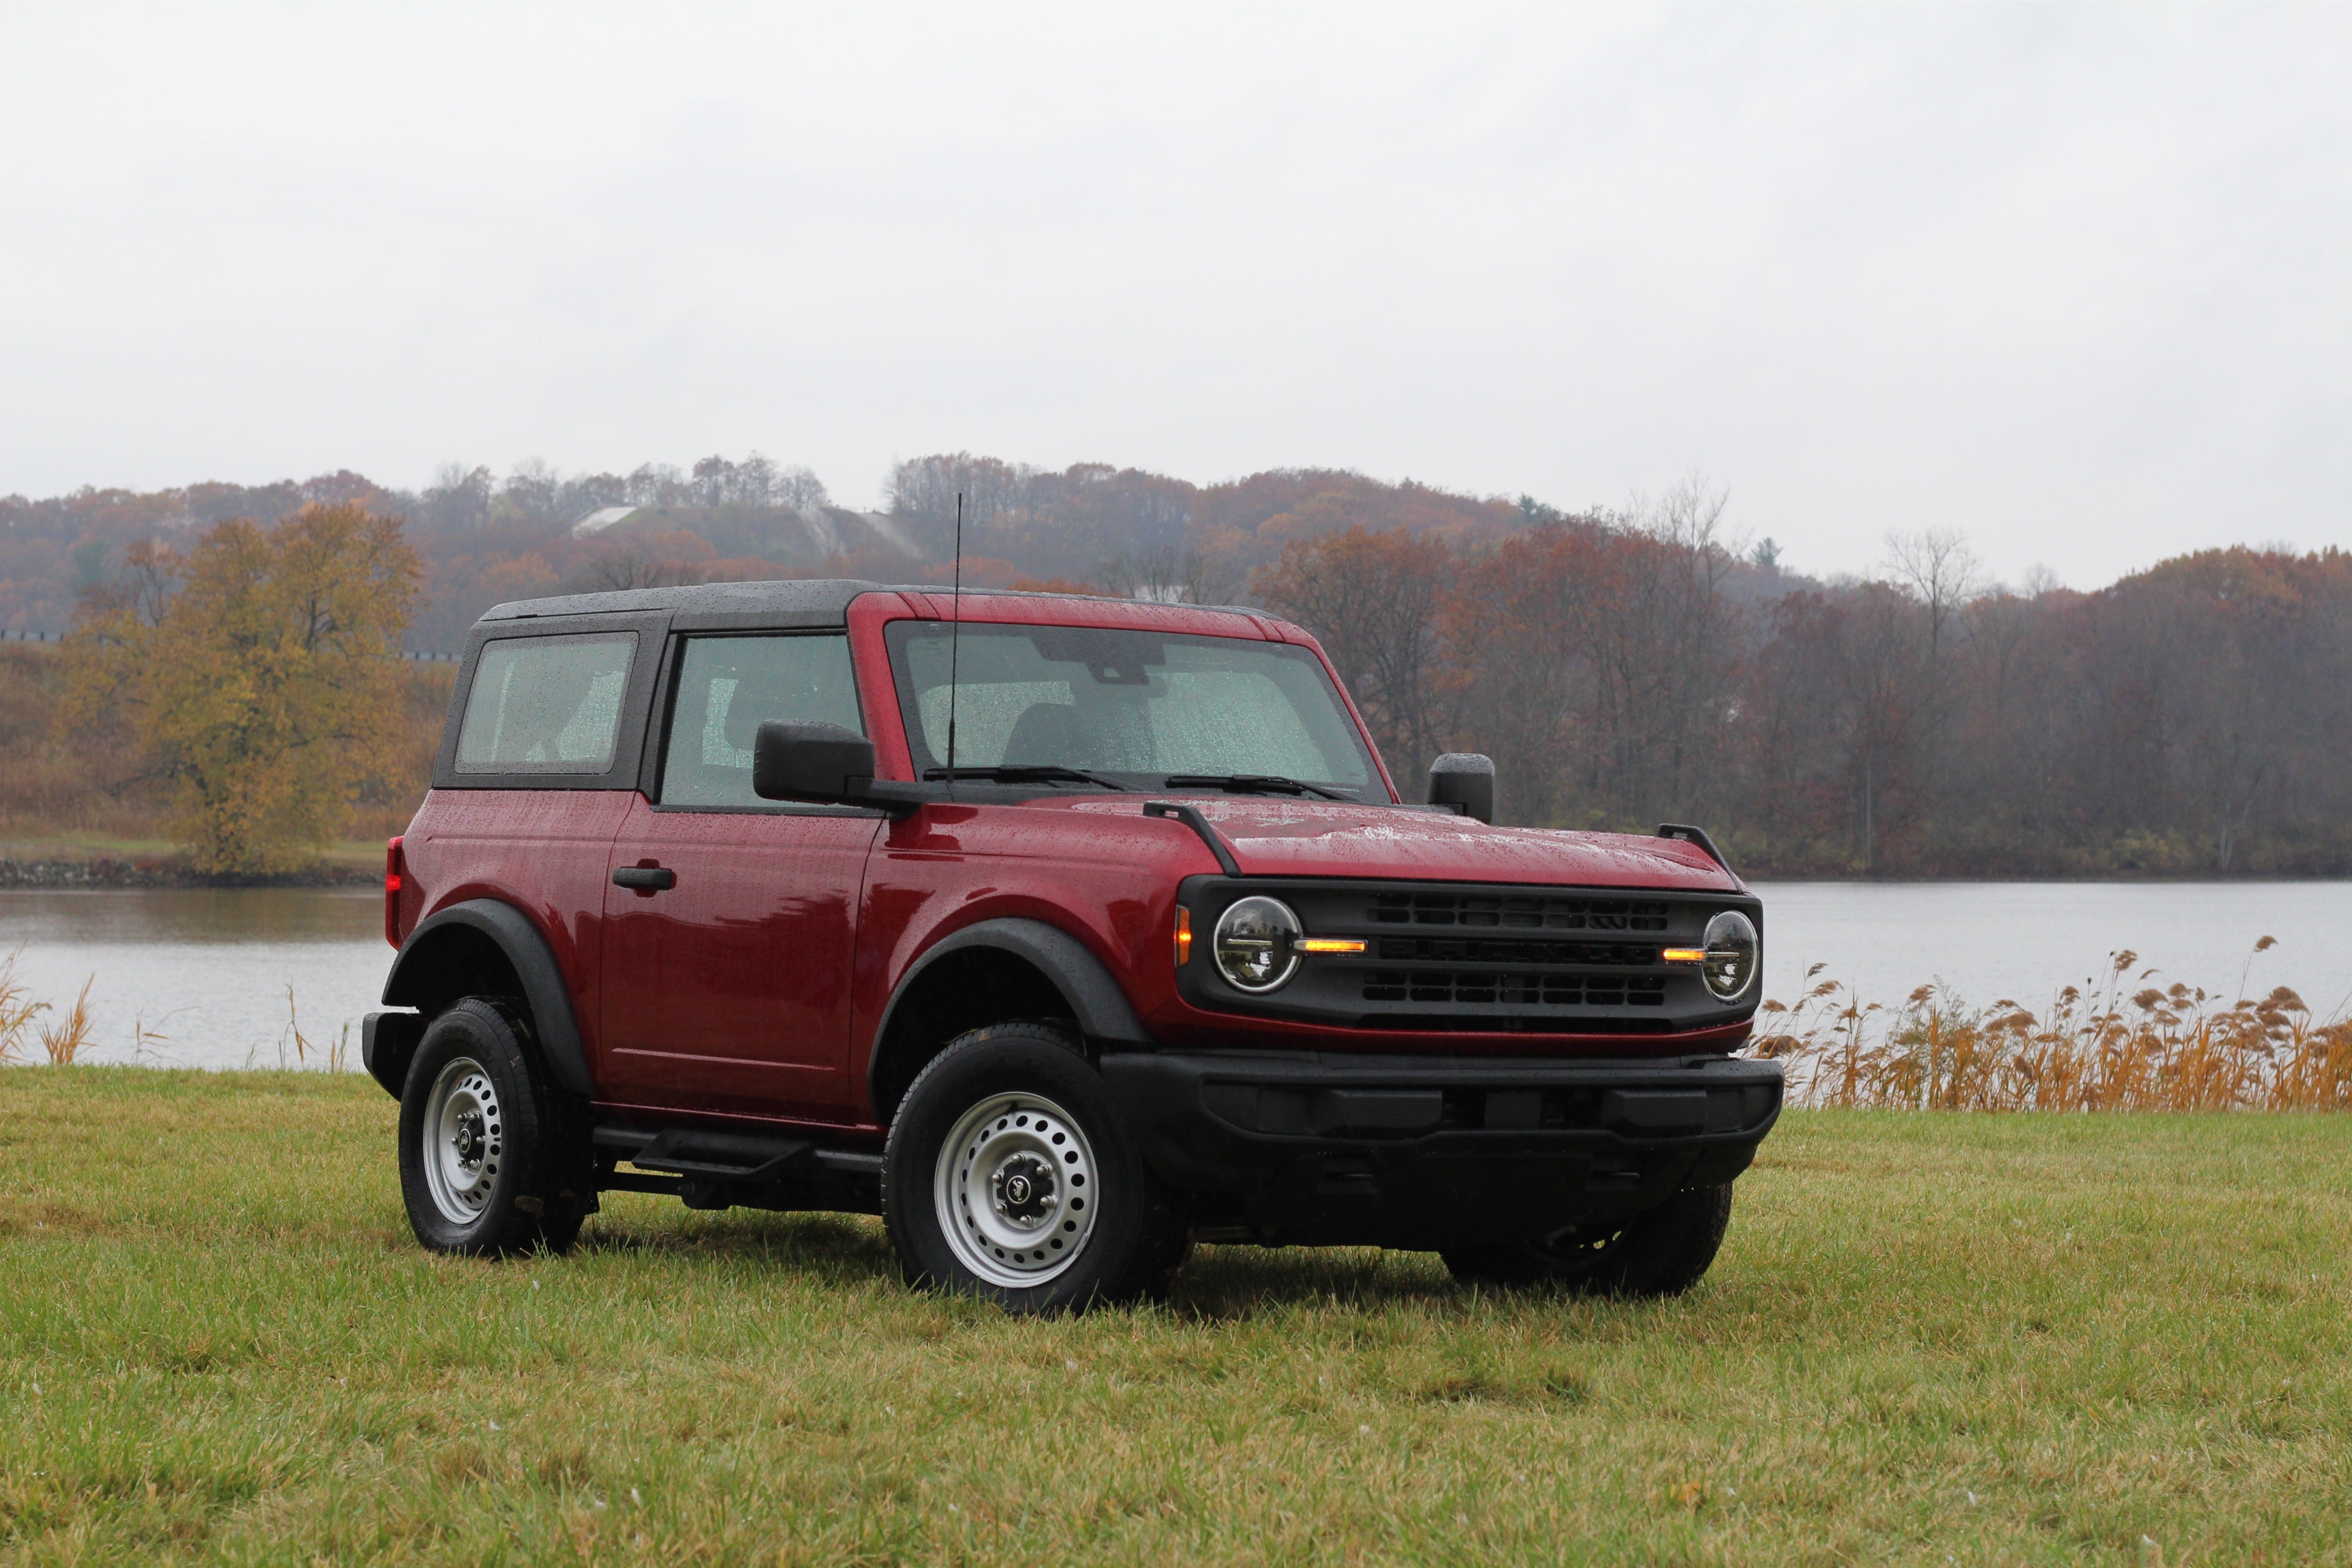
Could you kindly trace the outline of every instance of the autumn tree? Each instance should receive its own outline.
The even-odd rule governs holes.
[[[85,598],[69,644],[72,675],[68,723],[121,723],[136,742],[147,777],[166,780],[173,794],[173,831],[202,871],[247,874],[288,870],[336,838],[360,792],[396,763],[404,704],[395,656],[418,595],[422,569],[395,519],[348,504],[307,506],[270,528],[236,517],[209,528],[184,553],[162,543],[146,546],[125,581]]]
[[[1292,543],[1253,580],[1254,590],[1268,605],[1307,627],[1321,641],[1363,712],[1392,770],[1406,774],[1426,766],[1444,746],[1437,668],[1439,610],[1452,580],[1456,556],[1443,538],[1353,528]]]
[[[1555,825],[1591,791],[1599,758],[1591,739],[1599,682],[1591,651],[1601,602],[1612,591],[1619,536],[1595,520],[1547,521],[1484,552],[1465,567],[1443,608],[1444,682],[1452,696],[1458,738],[1465,747],[1490,753],[1497,764],[1498,810],[1504,820],[1536,825]]]
[[[1591,654],[1597,669],[1596,714],[1606,771],[1595,781],[1603,803],[1619,820],[1683,819],[1727,797],[1718,772],[1726,698],[1737,677],[1739,619],[1723,590],[1736,559],[1721,527],[1727,496],[1696,475],[1613,522],[1608,591],[1598,596],[1591,628]]]

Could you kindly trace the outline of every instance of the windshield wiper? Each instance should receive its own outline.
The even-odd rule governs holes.
[[[1163,787],[1172,789],[1193,788],[1213,788],[1234,793],[1289,793],[1316,796],[1334,800],[1353,800],[1352,795],[1332,789],[1280,776],[1248,774],[1227,775],[1170,775]]]
[[[1133,787],[1103,774],[1057,764],[1021,764],[981,767],[935,768],[925,770],[925,780],[972,779],[1010,783],[1064,780],[1088,782],[1110,790],[1126,791]]]

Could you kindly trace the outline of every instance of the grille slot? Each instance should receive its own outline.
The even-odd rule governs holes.
[[[1670,905],[1664,902],[1618,898],[1554,897],[1528,894],[1440,894],[1399,892],[1374,894],[1368,916],[1375,925],[1439,926],[1523,930],[1649,933],[1667,930]]]
[[[1651,967],[1659,964],[1659,949],[1649,945],[1456,937],[1385,936],[1378,937],[1377,951],[1381,960],[1481,964]]]
[[[1664,977],[1525,973],[1477,970],[1372,970],[1365,976],[1360,994],[1366,1001],[1600,1007],[1664,1007]]]

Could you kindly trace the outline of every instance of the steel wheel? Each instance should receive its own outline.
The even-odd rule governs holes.
[[[1005,1093],[984,1098],[960,1117],[940,1148],[933,1184],[939,1226],[959,1262],[984,1281],[1011,1289],[1041,1285],[1066,1272],[1086,1247],[1099,1210],[1097,1161],[1091,1145],[1075,1119],[1053,1102],[1034,1094]]]
[[[429,1092],[422,1128],[422,1164],[431,1198],[444,1218],[457,1225],[469,1224],[481,1215],[495,1187],[505,1146],[505,1128],[499,1092],[490,1073],[472,1057],[458,1056],[444,1066]]]

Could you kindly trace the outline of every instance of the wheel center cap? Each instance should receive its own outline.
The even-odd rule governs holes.
[[[999,1166],[992,1178],[993,1206],[998,1213],[1015,1224],[1031,1229],[1045,1222],[1055,1204],[1053,1166],[1038,1155],[1025,1153],[1013,1155]]]
[[[478,1118],[470,1114],[461,1118],[452,1143],[461,1164],[469,1166],[479,1160],[484,1145],[484,1141]]]

